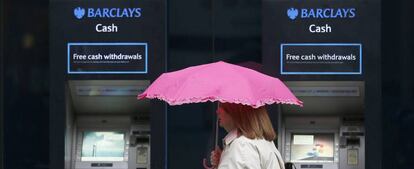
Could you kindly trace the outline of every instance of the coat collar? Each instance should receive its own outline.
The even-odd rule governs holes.
[[[224,142],[223,142],[225,146],[229,145],[233,141],[237,138],[238,138],[239,135],[237,129],[235,129],[233,130],[227,134],[225,138],[224,137]]]

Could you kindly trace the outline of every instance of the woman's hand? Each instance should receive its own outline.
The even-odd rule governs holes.
[[[222,151],[217,145],[215,148],[216,149],[212,151],[210,156],[210,160],[213,167],[213,168],[217,168],[219,164]]]

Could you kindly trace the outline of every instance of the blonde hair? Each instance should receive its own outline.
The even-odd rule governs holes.
[[[251,139],[262,138],[266,140],[271,141],[275,139],[276,135],[269,117],[267,111],[264,106],[257,108],[252,107],[240,104],[226,103],[219,103],[219,107],[221,107],[226,113],[230,115],[234,122],[235,126],[240,133],[246,137]]]

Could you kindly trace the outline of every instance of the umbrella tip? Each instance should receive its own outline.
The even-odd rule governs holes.
[[[147,95],[146,93],[141,93],[143,94],[139,94],[137,97],[138,100],[145,98]]]
[[[303,107],[303,102],[299,100],[297,101],[297,105],[299,105],[301,107]]]

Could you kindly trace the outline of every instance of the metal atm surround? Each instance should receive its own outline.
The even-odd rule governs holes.
[[[149,143],[144,145],[149,147],[150,125],[149,110],[150,112],[150,102],[147,100],[136,101],[136,93],[144,91],[151,82],[148,80],[71,80],[67,82],[66,98],[67,96],[66,111],[67,121],[65,145],[65,169],[149,169],[150,165],[148,153],[148,161],[147,165],[136,164],[136,147],[131,145],[131,137],[138,126],[138,130],[145,130],[145,140]],[[121,156],[117,156],[113,161],[97,162],[91,162],[81,161],[82,140],[84,131],[111,131],[122,132],[124,135],[124,148],[123,161],[114,161],[120,160]]]
[[[365,169],[365,147],[364,114],[366,110],[365,99],[365,81],[287,81],[286,83],[295,95],[305,103],[304,107],[299,108],[292,106],[279,106],[279,122],[278,131],[279,135],[278,144],[284,158],[286,155],[286,144],[291,142],[292,133],[305,132],[312,133],[335,132],[335,149],[334,156],[337,155],[337,160],[334,158],[335,165],[326,166],[314,165],[305,165],[304,168],[311,169],[318,169],[327,167],[331,169]],[[298,169],[302,167],[299,163],[295,163]],[[348,161],[347,157],[355,157]],[[359,138],[359,148],[356,140]],[[285,159],[285,162],[290,162],[290,159]],[[351,148],[351,152],[346,150]],[[354,149],[358,149],[357,153]],[[287,143],[286,139],[289,139]]]

